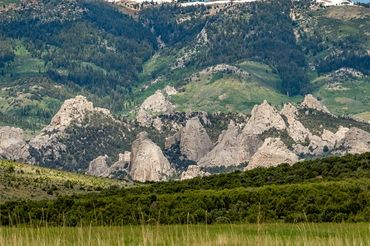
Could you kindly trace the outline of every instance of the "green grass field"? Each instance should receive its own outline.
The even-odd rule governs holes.
[[[354,224],[310,224],[238,224],[206,225],[185,225],[163,226],[156,225],[148,226],[100,227],[42,227],[36,228],[22,227],[18,228],[14,227],[0,227],[0,245],[15,245],[19,246],[34,245],[138,245],[251,245],[326,245],[340,246],[343,245],[367,245],[370,240],[370,224],[366,223]]]

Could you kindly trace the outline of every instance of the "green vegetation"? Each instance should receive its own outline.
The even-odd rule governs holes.
[[[251,224],[233,225],[185,225],[157,226],[152,225],[116,227],[109,226],[103,227],[80,227],[76,228],[62,227],[43,227],[39,228],[19,227],[0,227],[0,245],[8,244],[21,246],[28,245],[76,245],[80,246],[88,244],[93,246],[98,245],[143,245],[147,246],[156,245],[229,245],[263,245],[267,246],[272,245],[297,245],[318,246],[337,245],[335,246],[354,245],[366,245],[370,240],[369,226],[367,223],[347,224],[315,224],[306,223],[302,224],[263,224],[255,225]]]
[[[370,9],[363,6],[347,6],[310,9],[307,0],[296,3],[286,0],[215,7],[195,6],[185,8],[170,4],[145,9],[135,18],[128,16],[112,5],[99,0],[89,1],[57,1],[41,0],[37,4],[26,1],[23,7],[12,9],[4,8],[0,18],[0,125],[12,124],[30,130],[38,130],[47,123],[64,100],[79,94],[85,95],[97,105],[111,109],[113,113],[132,119],[135,113],[134,109],[148,96],[168,85],[174,85],[181,93],[171,99],[180,111],[199,110],[213,112],[249,112],[253,105],[267,99],[278,108],[283,102],[300,100],[305,93],[309,92],[321,98],[331,111],[338,114],[360,114],[369,110],[369,58],[370,40],[367,30],[370,23]],[[206,68],[223,63],[238,67],[252,76],[242,77],[225,71],[201,77],[197,80],[191,79]],[[344,76],[339,78],[331,76],[341,67],[347,67],[363,72],[359,77]],[[46,90],[33,90],[27,89],[39,85]],[[7,90],[22,91],[22,95],[15,95]],[[8,0],[0,3],[18,2]]]
[[[291,167],[284,165],[268,169],[257,169],[243,173],[239,172],[208,177],[179,182],[159,183],[126,189],[109,189],[98,193],[69,197],[59,197],[55,200],[47,201],[8,202],[0,206],[0,221],[3,225],[20,224],[30,224],[67,225],[71,226],[82,225],[117,225],[151,223],[169,224],[204,223],[212,224],[216,223],[275,222],[338,222],[347,221],[366,222],[370,221],[370,181],[370,154],[336,157],[298,163]],[[40,211],[45,215],[40,218]]]
[[[83,194],[99,191],[113,186],[122,187],[125,183],[115,180],[99,178],[66,172],[43,168],[33,165],[22,164],[9,161],[0,161],[0,203],[3,203],[7,201],[30,199],[34,200],[47,199],[54,199],[58,196],[64,195]]]
[[[16,119],[17,125],[34,131],[45,125],[56,111],[54,104],[60,106],[64,100],[77,94],[82,94],[89,97],[98,105],[107,107],[116,112],[121,110],[131,92],[132,88],[138,80],[138,74],[142,69],[143,63],[152,56],[156,48],[155,38],[148,29],[132,18],[122,13],[110,4],[99,1],[51,1],[43,0],[35,3],[27,1],[19,8],[4,10],[0,16],[0,89],[11,89],[27,88],[44,83],[61,88],[58,94],[49,99],[53,100],[53,105],[45,105],[44,98],[51,94],[46,91],[27,91],[31,99],[27,101],[19,99],[19,96],[5,95],[0,103],[1,111],[1,124],[8,124]],[[45,115],[34,112],[24,112],[24,108],[33,110],[46,111]],[[26,124],[18,124],[21,118]],[[21,101],[14,105],[14,100]]]
[[[270,67],[261,63],[250,61],[246,61],[238,65],[243,73],[247,74],[224,73],[220,72],[215,73],[205,72],[197,73],[195,77],[184,87],[185,90],[177,95],[172,96],[171,100],[177,105],[177,109],[181,111],[194,111],[217,112],[238,112],[249,113],[256,104],[260,104],[263,98],[267,99],[273,105],[280,106],[287,102],[297,101],[301,100],[301,97],[288,97],[282,94],[278,91],[281,81],[276,73],[275,75]]]

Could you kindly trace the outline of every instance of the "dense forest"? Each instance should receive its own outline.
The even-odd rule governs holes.
[[[343,157],[332,157],[320,160],[306,161],[293,166],[283,165],[273,168],[226,174],[178,182],[146,184],[131,188],[120,189],[112,187],[98,194],[78,195],[66,197],[60,197],[55,200],[33,201],[18,201],[8,202],[0,205],[0,224],[5,225],[25,224],[52,225],[63,225],[74,226],[82,224],[93,225],[119,225],[149,223],[171,224],[178,223],[208,223],[267,222],[317,222],[370,221],[370,186],[369,182],[370,174],[370,153],[361,155],[350,155]]]
[[[157,47],[156,40],[149,30],[131,17],[122,13],[115,7],[100,1],[63,1],[59,2],[44,0],[38,3],[23,3],[21,9],[8,12],[0,17],[0,35],[3,39],[0,43],[0,68],[16,57],[17,48],[21,43],[34,59],[39,59],[43,65],[36,74],[28,74],[27,77],[41,75],[57,83],[68,85],[73,84],[85,89],[98,96],[104,96],[110,94],[111,105],[115,106],[114,101],[122,102],[122,97],[127,96],[137,80],[138,74],[141,70],[144,62],[152,56]],[[6,69],[2,69],[4,80],[9,76],[14,81],[17,77],[25,75]]]
[[[256,2],[246,5],[240,5],[236,8],[232,7],[226,9],[211,17],[206,18],[207,7],[198,8],[194,7],[182,8],[174,6],[165,6],[146,10],[141,14],[141,18],[150,25],[166,44],[175,45],[182,47],[187,46],[189,41],[195,43],[194,39],[204,28],[207,32],[207,43],[195,58],[189,61],[186,66],[205,67],[222,63],[233,63],[245,59],[253,59],[261,61],[272,66],[282,79],[283,83],[280,89],[282,93],[290,95],[304,94],[307,90],[309,85],[305,70],[307,66],[304,55],[296,43],[293,31],[294,24],[289,15],[292,5],[291,1]],[[190,14],[197,16],[179,24],[176,17]]]

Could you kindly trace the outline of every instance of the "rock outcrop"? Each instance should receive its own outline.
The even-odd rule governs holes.
[[[313,109],[319,111],[329,114],[331,114],[330,112],[325,105],[324,105],[313,96],[314,95],[309,94],[307,95],[306,95],[303,101],[300,105],[303,108]]]
[[[136,119],[139,123],[139,124],[143,126],[148,127],[153,123],[153,120],[157,115],[162,114],[169,114],[173,113],[174,109],[174,107],[170,102],[168,99],[167,94],[166,94],[159,90],[157,90],[156,93],[146,99],[141,105],[138,111]]]
[[[173,175],[173,171],[168,160],[164,156],[160,147],[150,140],[146,132],[141,132],[143,133],[138,134],[137,139],[133,142],[132,146],[131,157],[131,165],[129,169],[130,174],[133,180],[142,182],[151,181],[166,181]]]
[[[330,144],[331,148],[334,148],[341,140],[345,138],[346,134],[349,130],[350,129],[342,126],[341,125],[336,133],[334,133],[328,130],[324,129],[321,137],[322,139],[323,140]]]
[[[83,96],[76,96],[75,98],[71,99],[65,101],[58,112],[52,119],[49,125],[42,129],[40,133],[32,139],[29,144],[33,150],[39,152],[39,155],[45,157],[47,156],[53,160],[59,159],[61,152],[65,151],[66,147],[60,142],[60,138],[64,136],[65,130],[73,124],[80,125],[85,119],[89,114],[97,113],[102,114],[108,117],[112,117],[110,111],[106,109],[96,107]],[[43,161],[32,158],[31,162],[33,163]]]
[[[222,166],[228,167],[229,166],[237,166],[249,160],[252,155],[256,152],[258,148],[262,143],[257,135],[249,135],[243,134],[242,130],[242,126],[237,126],[232,120],[228,127],[228,129],[221,134],[216,145],[209,153],[199,160],[198,165],[203,167]]]
[[[195,117],[188,120],[185,126],[181,131],[180,138],[180,149],[182,154],[189,160],[197,161],[205,155],[212,149],[213,145],[205,129],[201,123],[198,117]]]
[[[119,154],[119,158],[117,162],[116,162],[107,169],[103,174],[104,177],[117,178],[125,178],[121,175],[127,176],[129,165],[130,167],[131,161],[131,152],[127,151],[126,150],[123,154],[121,153]]]
[[[199,166],[195,165],[190,165],[187,169],[186,171],[181,174],[181,180],[185,180],[190,179],[197,177],[201,177],[208,176],[211,174],[207,172],[204,172]]]
[[[298,162],[298,157],[291,151],[287,147],[281,140],[280,138],[267,138],[263,144],[253,156],[250,161],[246,169],[246,170],[250,170],[258,167],[262,167],[266,168],[269,167],[276,166],[283,163],[287,163],[291,165]]]
[[[346,132],[344,137],[338,144],[336,148],[336,152],[342,154],[348,153],[353,154],[359,154],[363,153],[368,152],[370,151],[370,133],[355,127],[352,127]]]
[[[297,118],[298,114],[298,109],[294,106],[289,103],[284,105],[283,109],[281,111],[281,115],[285,116],[287,120],[287,131],[289,135],[294,141],[299,142],[305,142],[307,138],[308,138],[312,135],[310,131],[306,128],[303,125]]]
[[[0,127],[0,159],[6,159],[18,161],[26,161],[29,157],[30,153],[29,152],[29,147],[24,138],[22,129],[11,127],[6,127],[8,126],[4,127]]]
[[[106,155],[104,156],[100,156],[90,162],[88,169],[86,172],[86,174],[94,176],[102,177],[106,175],[103,175],[106,173],[109,168],[108,163],[107,165],[108,156]]]
[[[257,135],[274,128],[277,130],[282,130],[286,129],[286,125],[283,119],[277,110],[273,107],[265,100],[261,105],[257,105],[252,109],[251,116],[243,130],[243,134],[253,134]]]
[[[87,169],[86,174],[100,177],[121,178],[122,174],[120,172],[127,174],[129,166],[131,162],[131,152],[125,151],[124,154],[119,153],[119,158],[117,162],[116,162],[110,166],[108,165],[108,161],[109,157],[107,155],[98,157],[92,161],[90,162],[88,170]]]

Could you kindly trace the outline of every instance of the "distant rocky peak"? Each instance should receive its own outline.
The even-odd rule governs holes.
[[[111,116],[110,110],[101,108],[94,107],[92,102],[88,101],[84,96],[76,96],[75,98],[69,99],[65,101],[56,115],[52,118],[51,122],[47,127],[47,129],[51,129],[56,130],[63,131],[70,126],[72,122],[81,123],[85,118],[87,114],[95,112],[103,114],[109,116]]]
[[[313,109],[319,111],[329,114],[331,114],[327,107],[324,105],[316,98],[311,94],[307,94],[309,95],[306,95],[303,101],[300,105],[303,108]]]
[[[133,180],[142,182],[151,181],[161,181],[168,180],[173,174],[173,170],[169,162],[165,157],[160,147],[150,140],[146,132],[142,132],[137,135],[136,140],[132,143],[131,160],[131,165],[129,169],[131,176]]]
[[[273,128],[277,130],[282,130],[286,129],[286,125],[283,119],[277,110],[277,109],[272,106],[265,100],[262,104],[254,106],[251,113],[251,116],[243,130],[244,134],[260,134]]]
[[[298,117],[298,111],[297,106],[296,108],[293,104],[289,103],[285,103],[287,104],[284,104],[283,109],[279,112],[283,115],[287,117],[290,116],[290,117],[294,117],[294,119],[297,115]]]
[[[170,114],[174,112],[174,107],[171,103],[168,98],[168,94],[173,94],[174,92],[173,88],[168,88],[167,87],[165,92],[158,90],[152,95],[147,98],[141,105],[138,111],[136,119],[139,123],[140,125],[148,127],[152,124],[154,119],[156,115],[163,114]]]
[[[262,167],[266,168],[279,165],[283,163],[287,163],[291,165],[295,163],[299,160],[297,155],[290,150],[288,148],[280,138],[267,138],[262,145],[258,150],[252,157],[246,169],[246,170],[250,170],[258,167]]]
[[[204,156],[211,150],[213,146],[212,142],[207,133],[205,129],[201,123],[198,117],[194,117],[189,119],[184,127],[181,132],[180,145],[181,153],[185,155],[189,160],[197,161]]]

